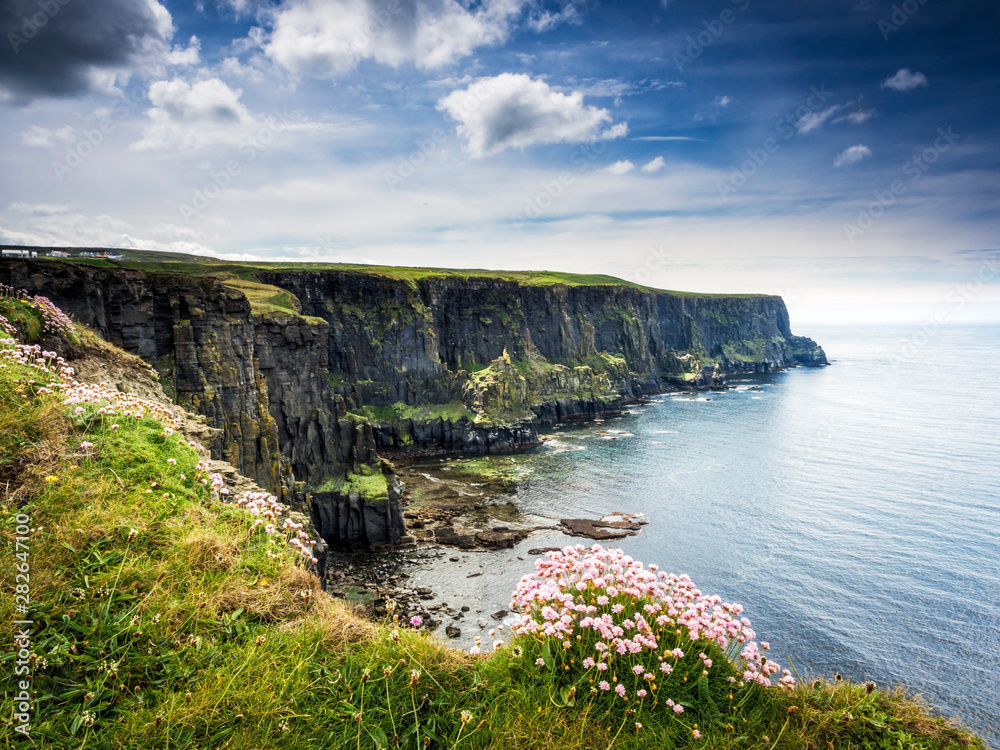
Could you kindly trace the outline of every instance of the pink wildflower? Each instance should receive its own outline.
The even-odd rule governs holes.
[[[615,691],[620,697],[624,697],[626,692],[626,687],[620,683],[615,686]]]
[[[606,681],[600,681],[598,686],[602,691],[606,691],[610,690],[610,684]]]
[[[419,615],[414,615],[416,616],[411,617],[410,622],[413,627],[420,627],[423,621]]]

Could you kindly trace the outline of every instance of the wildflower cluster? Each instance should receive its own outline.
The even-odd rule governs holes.
[[[76,328],[68,316],[46,297],[40,295],[32,296],[25,290],[16,290],[12,287],[0,283],[0,296],[17,299],[36,308],[43,318],[43,331],[48,333],[67,336],[75,334]],[[5,320],[6,325],[0,325],[9,335],[14,335],[13,327]]]
[[[523,577],[515,592],[511,607],[523,615],[512,631],[522,638],[533,664],[548,670],[572,691],[586,690],[594,699],[609,704],[628,704],[630,712],[662,705],[680,715],[707,689],[733,698],[733,689],[771,685],[771,677],[780,667],[762,655],[768,644],[757,645],[749,620],[740,617],[742,607],[701,593],[687,577],[649,570],[618,549],[576,546],[550,553],[536,563],[537,573]],[[787,672],[779,681],[780,687],[790,687],[795,681]]]
[[[170,435],[180,427],[180,419],[162,403],[139,397],[133,394],[120,392],[104,383],[96,384],[84,384],[73,381],[64,385],[54,384],[50,387],[62,389],[65,405],[90,405],[95,413],[104,416],[115,416],[132,417],[136,419],[151,418],[170,430],[166,435]],[[83,406],[77,406],[76,413],[81,417],[88,412]]]
[[[0,346],[5,346],[10,348],[0,349],[0,367],[6,368],[11,363],[35,370],[46,380],[57,379],[46,386],[40,386],[39,393],[52,393],[54,388],[63,386],[62,381],[71,380],[75,371],[60,357],[55,352],[43,351],[40,346],[19,344],[13,339],[0,339]],[[31,385],[38,385],[37,381],[29,378],[27,382]]]
[[[43,330],[48,333],[67,336],[75,334],[76,330],[74,325],[67,315],[58,308],[46,297],[37,295],[30,299],[42,315],[43,319]]]
[[[270,535],[285,534],[288,544],[298,555],[315,565],[318,561],[312,554],[312,545],[316,544],[316,540],[310,540],[308,533],[303,530],[304,525],[286,517],[282,517],[286,509],[274,496],[266,492],[256,492],[246,491],[234,499],[233,503],[257,517],[254,522],[254,527],[262,527],[265,534]],[[224,480],[220,474],[214,472],[211,476],[211,485],[213,493],[221,497],[229,494],[229,490],[224,485]],[[280,520],[282,525],[277,525]]]
[[[0,332],[7,335],[12,337],[16,335],[16,330],[12,324],[0,313]]]

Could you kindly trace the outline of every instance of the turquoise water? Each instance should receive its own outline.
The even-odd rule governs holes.
[[[1000,327],[953,326],[926,338],[911,330],[868,327],[809,330],[835,363],[829,367],[730,379],[738,390],[660,399],[617,420],[557,431],[545,448],[523,457],[523,468],[532,474],[516,498],[523,511],[548,518],[595,517],[614,511],[643,512],[651,521],[638,536],[615,543],[642,561],[690,576],[704,590],[744,604],[760,638],[772,642],[772,654],[804,676],[844,676],[886,685],[903,683],[949,715],[957,715],[1000,747],[1000,440]],[[511,553],[490,553],[478,559],[484,575],[473,579],[482,610],[506,603],[516,578],[532,568],[527,549],[575,541],[549,530],[535,535]],[[456,582],[454,595],[470,596]],[[423,580],[434,584],[433,570]]]

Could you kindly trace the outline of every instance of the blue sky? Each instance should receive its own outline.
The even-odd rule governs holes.
[[[142,0],[1,0],[0,5],[0,166],[8,177],[0,188],[0,240],[8,243],[142,247],[242,258],[323,260],[458,267],[544,268],[619,276],[655,286],[716,292],[765,292],[785,295],[795,322],[999,318],[1000,110],[1000,7],[988,2],[687,0],[630,3],[424,0],[207,0],[195,4]]]

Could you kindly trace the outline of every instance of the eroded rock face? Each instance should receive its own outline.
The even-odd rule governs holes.
[[[529,285],[501,279],[471,276],[395,278],[357,271],[259,271],[256,278],[294,294],[303,315],[253,314],[245,294],[212,278],[121,268],[101,268],[69,262],[13,260],[0,264],[0,282],[47,297],[108,340],[159,369],[167,393],[198,414],[219,433],[212,452],[286,501],[316,487],[328,478],[377,464],[376,450],[485,454],[506,452],[538,444],[537,425],[618,413],[623,403],[667,387],[712,387],[728,372],[761,371],[827,362],[821,347],[808,338],[792,336],[783,300],[767,296],[724,297],[662,293],[624,285]],[[370,508],[351,496],[314,498],[328,542],[367,543],[394,540],[403,531],[397,508]],[[386,406],[463,405],[473,417],[434,417],[370,425],[350,414],[360,406]]]
[[[256,348],[257,327],[245,297],[213,280],[170,275],[152,276],[134,270],[97,268],[69,263],[29,262],[0,264],[0,281],[48,297],[58,306],[114,344],[144,360],[160,372],[164,389],[178,404],[206,417],[208,425],[219,430],[219,439],[210,446],[215,457],[224,460],[283,500],[289,499],[293,480],[291,464],[282,458],[277,425],[269,410],[268,382],[259,366]]]
[[[399,501],[402,495],[403,487],[397,476],[391,475],[388,482],[388,498],[378,501],[367,501],[357,492],[317,492],[312,494],[310,508],[314,526],[327,543],[354,548],[367,548],[388,544],[397,544],[402,540],[405,530]]]

